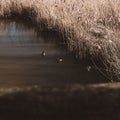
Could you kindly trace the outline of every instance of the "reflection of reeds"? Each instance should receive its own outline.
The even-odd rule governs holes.
[[[87,56],[91,57],[92,60],[97,67],[99,65],[96,63],[96,59],[102,62],[102,65],[104,65],[105,69],[108,73],[109,79],[112,80],[117,77],[118,80],[120,80],[119,71],[120,73],[120,60],[119,49],[120,45],[119,38],[120,16],[120,12],[119,9],[120,5],[120,1],[118,0],[3,0],[1,1],[0,2],[0,16],[5,18],[6,17],[16,17],[21,16],[22,20],[25,16],[26,17],[36,23],[38,27],[42,26],[42,28],[44,27],[49,29],[56,30],[61,33],[65,39],[68,46],[69,50],[74,51],[75,51],[76,57],[81,58],[87,57]],[[104,71],[99,68],[99,70],[103,72]]]

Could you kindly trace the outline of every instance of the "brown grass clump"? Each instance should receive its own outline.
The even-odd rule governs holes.
[[[44,27],[48,29],[56,30],[56,31],[61,33],[65,39],[68,47],[70,51],[75,51],[76,57],[79,59],[88,57],[92,60],[94,64],[102,73],[106,72],[109,74],[107,75],[105,74],[106,77],[112,81],[115,79],[120,81],[120,74],[119,76],[120,70],[120,44],[119,40],[120,18],[120,1],[118,0],[1,0],[0,3],[0,16],[4,18],[14,17],[18,16],[17,17],[21,16],[21,18],[26,17],[33,21],[40,28],[42,25],[42,29]],[[98,61],[102,63],[103,67],[101,69],[98,63]]]

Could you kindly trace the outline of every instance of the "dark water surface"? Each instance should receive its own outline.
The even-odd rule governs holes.
[[[9,20],[1,20],[0,23],[0,87],[15,87],[39,85],[58,86],[67,85],[78,84],[82,84],[97,83],[106,82],[104,78],[97,72],[93,69],[89,72],[88,72],[86,68],[89,64],[80,63],[78,64],[75,63],[75,60],[72,55],[70,55],[68,51],[67,51],[61,47],[57,47],[59,46],[57,42],[59,41],[59,39],[54,33],[46,32],[47,33],[41,32],[40,31],[39,36],[36,31],[30,24],[28,25],[22,24],[22,23]],[[46,56],[42,57],[41,53],[43,50],[46,52]],[[58,63],[57,60],[58,58],[62,58],[63,62]]]

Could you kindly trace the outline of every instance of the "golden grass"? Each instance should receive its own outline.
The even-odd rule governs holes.
[[[4,18],[7,17],[16,17],[21,16],[21,20],[24,17],[28,17],[40,28],[42,22],[42,24],[45,28],[55,30],[61,33],[65,39],[69,50],[74,51],[75,51],[76,57],[79,59],[84,58],[88,56],[93,62],[96,67],[100,70],[100,72],[104,73],[103,67],[102,70],[96,61],[100,61],[105,68],[105,72],[109,73],[104,75],[108,77],[112,82],[113,79],[120,80],[120,74],[119,76],[120,70],[120,44],[119,40],[120,18],[120,1],[118,0],[1,0],[0,3],[0,16]]]

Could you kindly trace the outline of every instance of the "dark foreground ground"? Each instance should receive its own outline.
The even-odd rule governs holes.
[[[120,88],[120,83],[112,83],[110,84],[104,84],[96,85],[82,86],[76,85],[66,88],[66,87],[61,88],[43,87],[36,86],[32,87],[20,88],[14,88],[0,89],[0,120],[77,120],[79,117],[79,120],[119,120],[120,118],[120,102],[119,104],[120,98],[120,94],[119,96]]]

